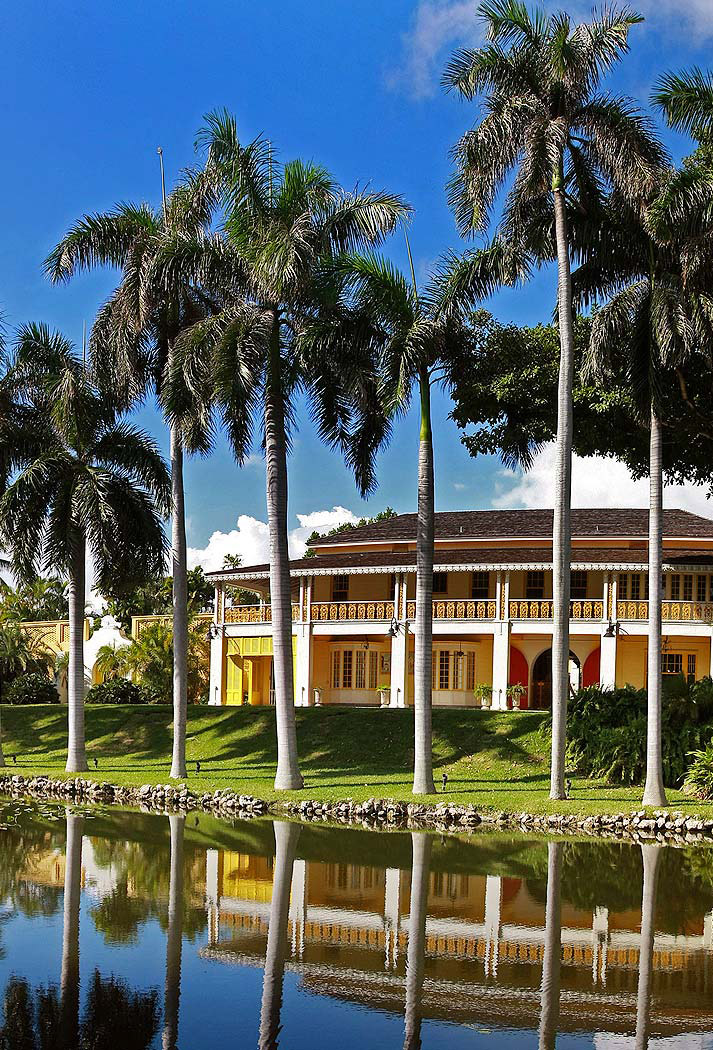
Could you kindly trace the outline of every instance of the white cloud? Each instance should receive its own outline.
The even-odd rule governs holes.
[[[460,492],[465,490],[467,486],[463,483],[459,482],[455,482],[454,481],[453,486],[455,490]]]
[[[188,562],[190,569],[200,564],[207,572],[221,568],[226,554],[239,554],[245,566],[265,563],[269,557],[269,536],[267,523],[248,515],[240,515],[237,520],[237,528],[229,532],[214,531],[205,548],[188,548]],[[329,510],[319,510],[304,514],[297,514],[299,526],[289,532],[289,549],[291,558],[299,558],[305,553],[307,537],[314,531],[324,532],[346,522],[354,523],[359,520],[352,511],[340,506],[336,506]]]
[[[403,48],[399,66],[387,77],[389,86],[402,89],[417,100],[432,96],[438,91],[440,76],[450,53],[457,48],[477,44],[481,35],[476,0],[419,0],[410,29],[403,36]],[[695,35],[700,43],[713,37],[713,0],[641,0],[633,6],[645,16],[645,30],[680,36]],[[593,7],[589,0],[572,0],[567,7],[573,21],[590,21]],[[544,5],[547,10],[553,11],[562,9],[561,0],[549,0]]]
[[[478,32],[477,4],[472,0],[420,0],[414,18],[412,27],[404,36],[403,56],[401,65],[389,78],[389,85],[402,88],[415,98],[425,98],[435,93],[446,54],[455,47],[475,42]]]
[[[649,500],[648,482],[646,478],[634,482],[625,465],[611,458],[573,456],[572,505],[576,507],[647,507]],[[554,506],[555,465],[554,444],[546,446],[536,457],[532,469],[527,473],[504,470],[500,473],[492,503],[495,508],[519,508],[534,509]],[[713,501],[707,500],[707,490],[704,486],[684,485],[667,485],[664,490],[664,503],[665,507],[682,509],[713,518]]]

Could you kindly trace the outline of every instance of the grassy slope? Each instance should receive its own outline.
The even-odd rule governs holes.
[[[449,776],[447,800],[474,804],[480,808],[510,811],[587,813],[629,811],[640,806],[641,788],[616,787],[575,778],[569,802],[549,803],[549,745],[540,732],[543,715],[537,712],[504,713],[455,710],[433,711],[435,777]],[[288,797],[329,800],[348,798],[359,800],[374,796],[410,799],[413,719],[412,711],[334,708],[297,710],[298,738],[306,787]],[[280,797],[272,788],[276,760],[273,710],[264,708],[222,708],[196,707],[189,709],[187,756],[189,760],[188,786],[200,792],[228,787],[269,800]],[[95,706],[85,711],[90,777],[122,784],[167,783],[170,766],[172,708],[168,706],[134,707]],[[66,746],[66,708],[50,706],[6,707],[2,709],[3,748],[10,771],[25,774],[63,772]],[[677,792],[669,791],[671,808],[713,816],[713,805],[703,805]],[[201,760],[201,774],[195,774],[195,759]],[[92,767],[95,756],[100,763],[97,771]],[[17,754],[16,766],[9,756]]]

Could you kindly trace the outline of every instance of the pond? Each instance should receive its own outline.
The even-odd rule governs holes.
[[[461,1048],[713,1046],[713,849],[533,838],[484,832],[462,837],[327,828],[266,820],[229,824],[205,815],[173,816],[4,802],[0,804],[0,1049],[34,1050],[250,1047],[304,1050],[325,1046],[348,1050],[395,1047],[457,1050]]]

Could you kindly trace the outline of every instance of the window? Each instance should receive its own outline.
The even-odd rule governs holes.
[[[354,684],[356,689],[364,689],[366,684],[366,658],[367,654],[364,649],[356,650]]]
[[[620,573],[618,579],[618,600],[627,600],[628,596],[628,575],[625,573]]]
[[[332,578],[332,600],[336,602],[347,601],[349,593],[349,577],[346,575],[337,575]]]
[[[342,663],[342,688],[348,689],[352,689],[353,661],[353,654],[352,650],[346,650],[343,652]]]
[[[443,690],[448,690],[450,683],[450,654],[448,650],[444,650],[439,652],[438,681],[438,689]]]
[[[475,688],[475,653],[469,651],[466,655],[466,689],[471,693]]]
[[[369,656],[369,689],[376,689],[378,685],[378,668],[379,654],[375,651],[370,651]]]
[[[433,585],[432,589],[434,594],[447,594],[447,580],[448,574],[445,572],[433,572]]]
[[[570,590],[572,599],[580,600],[587,598],[587,573],[583,570],[572,570],[570,576]]]
[[[698,575],[696,579],[696,600],[699,602],[707,602],[707,577],[704,575]]]
[[[684,574],[683,579],[683,601],[692,601],[693,597],[693,576],[689,574]]]
[[[472,588],[471,597],[474,599],[487,599],[489,595],[489,573],[485,571],[477,571],[472,573]]]
[[[688,654],[687,659],[687,680],[690,685],[696,681],[696,654]]]
[[[341,682],[340,669],[341,671],[341,652],[337,650],[332,653],[332,688],[336,689],[340,688]]]
[[[526,598],[535,599],[540,599],[544,597],[544,571],[540,570],[528,570],[526,577]]]
[[[683,653],[664,653],[662,656],[662,674],[667,675],[675,675],[682,674],[683,668]]]
[[[632,574],[630,579],[631,587],[631,600],[639,600],[641,595],[641,579],[639,574]]]
[[[671,600],[680,600],[680,589],[681,577],[677,574],[671,574],[670,594]]]
[[[453,680],[452,685],[453,689],[460,690],[464,690],[465,654],[461,651],[457,651],[453,653]]]

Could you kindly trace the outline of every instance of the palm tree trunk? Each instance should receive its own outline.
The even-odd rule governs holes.
[[[2,676],[0,676],[0,768],[4,768],[6,765],[2,745],[1,710],[2,712]]]
[[[650,428],[650,495],[648,556],[649,610],[647,704],[647,734],[646,777],[643,798],[643,805],[658,807],[667,805],[663,780],[662,757],[661,686],[662,611],[661,607],[663,510],[662,505],[662,431],[661,424],[652,405]]]
[[[413,794],[431,794],[435,792],[432,767],[432,603],[434,540],[434,471],[430,400],[430,379],[424,368],[419,376],[421,411],[418,475],[417,553],[414,686],[414,727],[415,733]]]
[[[541,1008],[539,1032],[539,1050],[552,1050],[555,1046],[559,1016],[560,977],[561,965],[561,871],[563,843],[550,841],[548,845],[548,870],[545,927],[545,940],[541,991]]]
[[[287,524],[288,489],[285,424],[279,340],[279,325],[276,318],[271,343],[271,358],[265,397],[265,441],[268,521],[270,548],[270,590],[277,739],[277,771],[274,785],[276,790],[294,790],[304,786],[299,768],[294,705],[291,592]]]
[[[77,539],[69,575],[69,640],[68,699],[68,751],[66,771],[71,773],[87,771],[85,744],[84,705],[85,681],[84,662],[85,572],[85,552],[86,542],[83,535]]]
[[[276,849],[262,995],[258,1045],[260,1050],[276,1050],[281,1027],[280,1022],[285,961],[288,945],[288,927],[290,896],[296,850],[301,828],[298,824],[282,821],[274,821]]]
[[[425,962],[426,925],[432,839],[430,834],[421,832],[412,832],[412,863],[409,926],[406,973],[406,993],[404,1050],[421,1050],[421,1022],[422,1018],[421,1001]]]
[[[184,845],[185,816],[176,814],[169,815],[171,844],[168,925],[166,952],[164,1003],[164,1027],[162,1037],[162,1050],[173,1050],[177,1047],[179,1016],[182,950]]]
[[[643,875],[641,933],[639,960],[639,975],[638,982],[635,1045],[636,1050],[645,1050],[648,1045],[652,972],[655,924],[656,895],[661,847],[651,844],[642,844]]]
[[[173,590],[173,747],[171,773],[171,778],[182,778],[186,776],[187,670],[188,625],[187,592],[187,565],[183,468],[183,449],[181,436],[177,427],[172,425],[170,431],[170,448],[172,491],[172,568]]]
[[[82,848],[84,816],[66,810],[66,836],[62,958],[60,986],[62,1046],[73,1047],[77,1045],[79,1025],[79,933],[82,861]]]
[[[558,391],[558,420],[556,442],[556,462],[553,533],[553,633],[552,656],[552,742],[550,799],[565,799],[565,771],[566,721],[569,684],[569,635],[571,544],[571,482],[573,427],[572,395],[574,368],[574,335],[569,243],[561,166],[553,182],[553,188],[558,267],[558,314],[560,334],[560,357]]]

